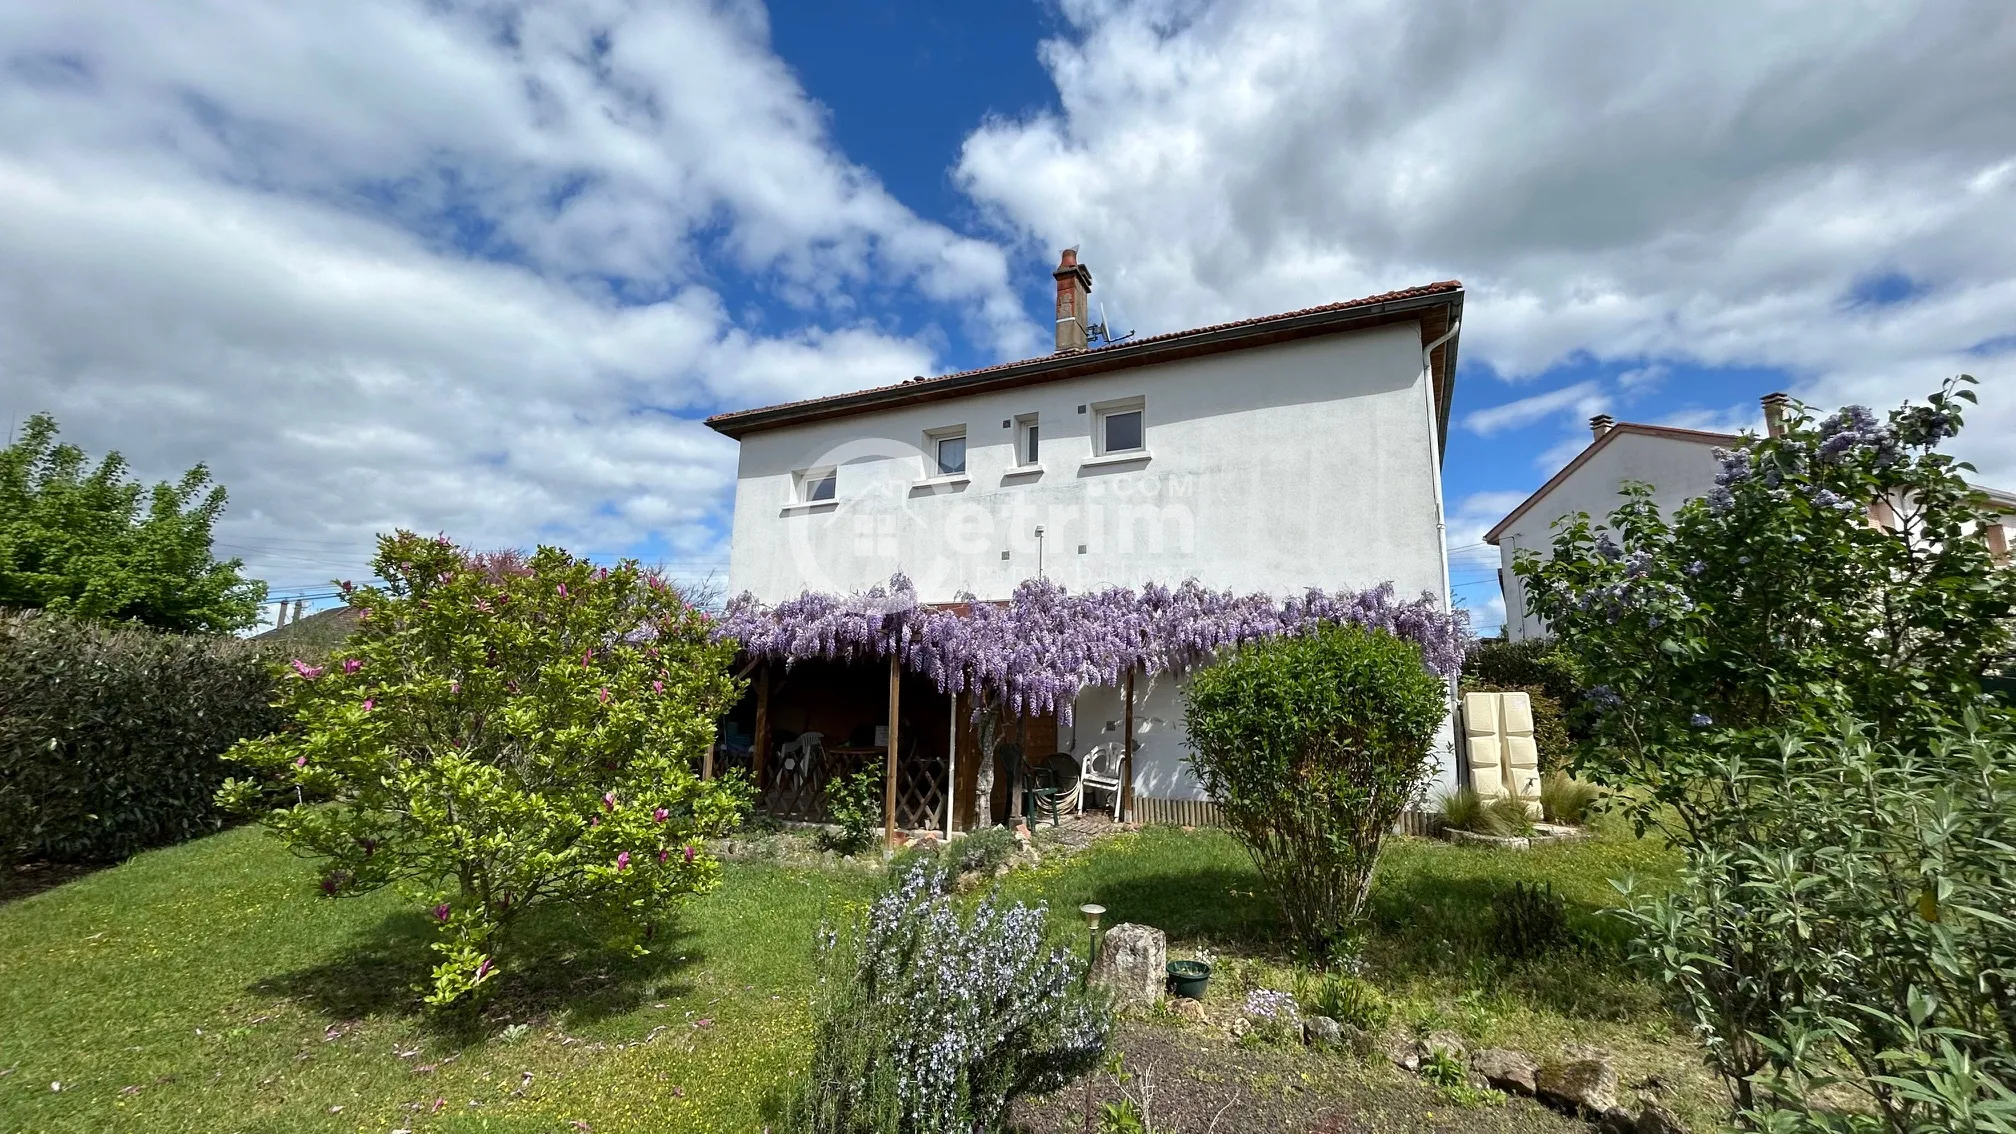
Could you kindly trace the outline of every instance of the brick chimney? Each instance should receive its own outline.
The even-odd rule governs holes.
[[[1089,269],[1077,263],[1077,248],[1066,248],[1061,254],[1059,266],[1052,272],[1056,282],[1056,354],[1081,352],[1087,349],[1088,297],[1093,284]]]
[[[1600,414],[1590,418],[1589,424],[1595,439],[1600,439],[1608,433],[1616,422],[1610,415]]]
[[[1783,417],[1784,412],[1790,401],[1788,395],[1782,392],[1773,392],[1762,397],[1761,400],[1768,437],[1781,437],[1785,429]]]

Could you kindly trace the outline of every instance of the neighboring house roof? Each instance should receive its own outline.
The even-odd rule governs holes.
[[[254,640],[285,646],[311,654],[318,654],[340,647],[359,624],[358,611],[346,606],[339,606],[306,615],[285,625],[253,636]]]
[[[714,415],[705,424],[734,439],[757,431],[1145,365],[1400,322],[1419,321],[1424,347],[1460,323],[1464,295],[1461,282],[1450,280],[1313,308],[1148,337],[1090,351],[1054,354],[854,392]],[[1452,335],[1430,359],[1440,422],[1437,430],[1445,445],[1458,339]]]
[[[1738,435],[1666,426],[1625,422],[1613,425],[1494,526],[1483,538],[1486,543],[1495,545],[1506,530],[1619,436],[1627,433],[1721,446],[1739,443],[1743,438]]]

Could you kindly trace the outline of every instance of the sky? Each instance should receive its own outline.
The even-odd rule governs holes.
[[[1076,244],[1115,326],[1153,334],[1459,277],[1469,289],[1445,479],[1456,593],[1487,633],[1502,615],[1485,530],[1582,447],[1591,414],[1729,430],[1759,425],[1758,396],[1781,389],[1817,407],[1893,405],[1970,371],[1983,401],[1956,448],[1987,484],[2016,489],[2016,48],[2016,7],[1997,0],[1652,4],[1205,0],[1042,0],[1034,3],[351,0],[343,5],[72,0],[0,9],[0,415],[52,412],[87,451],[119,450],[150,479],[205,462],[232,495],[217,541],[281,594],[320,594],[330,578],[365,577],[374,533],[402,525],[484,547],[553,542],[596,556],[637,555],[694,578],[725,572],[735,446],[700,424],[707,414],[1043,353],[1056,250]]]

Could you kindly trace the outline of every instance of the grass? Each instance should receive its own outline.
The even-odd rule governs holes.
[[[822,918],[846,913],[877,885],[872,874],[729,862],[721,891],[690,904],[676,934],[641,961],[603,951],[593,926],[555,920],[528,926],[526,952],[479,1017],[440,1020],[422,1014],[409,987],[427,967],[425,923],[390,893],[332,902],[315,896],[311,865],[282,853],[262,832],[247,828],[161,851],[0,907],[0,1129],[30,1131],[556,1131],[745,1131],[762,1130],[805,1055],[812,936]],[[1619,932],[1599,911],[1614,899],[1608,876],[1671,877],[1672,859],[1652,844],[1613,834],[1600,840],[1512,854],[1397,839],[1382,862],[1371,907],[1367,976],[1391,999],[1400,1026],[1445,1028],[1541,1054],[1571,1039],[1616,1050],[1627,1082],[1651,1072],[1681,1082],[1696,1060],[1651,989],[1622,971]],[[1164,928],[1177,955],[1205,946],[1221,958],[1209,999],[1224,1006],[1252,987],[1295,988],[1296,973],[1273,908],[1243,850],[1222,833],[1149,829],[1009,877],[1012,896],[1047,901],[1060,938],[1085,942],[1079,904],[1106,905],[1106,925],[1136,921]],[[1547,883],[1566,901],[1577,947],[1516,964],[1491,953],[1486,914],[1492,896],[1519,882]]]

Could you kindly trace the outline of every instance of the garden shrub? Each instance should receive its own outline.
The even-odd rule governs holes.
[[[1012,1101],[1026,1094],[1053,1091],[1101,1065],[1111,1030],[1110,1011],[1094,990],[1086,990],[1076,950],[1045,942],[1046,909],[986,897],[967,913],[947,890],[948,872],[924,861],[915,865],[872,902],[860,924],[845,933],[822,933],[811,1071],[791,1107],[792,1127],[807,1134],[957,1134],[1001,1130]]]
[[[1821,1093],[1856,1092],[1894,1133],[2016,1130],[2016,933],[2008,887],[2016,876],[2016,728],[2007,715],[1969,716],[1907,751],[1856,722],[1729,747],[1724,766],[1743,802],[1740,835],[1690,856],[1679,891],[1631,906],[1641,960],[1675,991],[1727,1084],[1739,1122],[1763,1130],[1836,1130],[1849,1123]]]
[[[1420,794],[1431,768],[1431,739],[1447,713],[1447,687],[1424,667],[1419,647],[1385,632],[1346,625],[1246,646],[1194,675],[1184,694],[1192,767],[1227,823],[1252,855],[1302,948],[1325,957],[1346,945],[1364,904],[1382,841],[1404,808]]]
[[[1303,1007],[1309,1015],[1325,1016],[1375,1036],[1382,1033],[1392,1018],[1393,1012],[1391,1004],[1375,986],[1358,977],[1327,974],[1303,1001]]]
[[[230,638],[180,635],[133,626],[116,626],[50,612],[0,612],[0,859],[37,858],[66,862],[110,861],[214,831],[221,821],[213,798],[227,771],[219,756],[239,740],[273,731],[283,720],[270,706],[274,687],[269,656],[257,646]]]
[[[1553,638],[1535,638],[1516,641],[1494,638],[1474,640],[1466,650],[1462,679],[1466,687],[1473,684],[1481,691],[1538,691],[1567,715],[1581,703],[1584,691],[1582,664]],[[1566,715],[1561,719],[1567,727]]]
[[[279,702],[295,723],[288,733],[241,743],[230,756],[264,773],[265,780],[232,780],[219,793],[230,807],[256,812],[262,783],[277,782],[337,800],[335,806],[298,805],[265,812],[260,820],[293,850],[323,859],[321,889],[340,897],[398,883],[430,910],[439,927],[430,1004],[454,1002],[496,975],[503,933],[528,907],[563,902],[619,915],[635,951],[680,898],[717,885],[720,864],[699,849],[704,839],[727,833],[745,806],[739,779],[701,781],[692,771],[738,688],[728,669],[735,647],[712,639],[710,618],[632,561],[604,569],[549,547],[524,561],[479,562],[448,542],[401,533],[381,538],[374,568],[386,585],[343,589],[360,622],[344,650],[317,666],[299,659],[284,668]]]
[[[1660,826],[1685,854],[1684,886],[1669,899],[1634,906],[1641,959],[1674,991],[1728,1089],[1736,1122],[1768,1130],[2009,1130],[2016,1121],[2016,1001],[2010,990],[2016,959],[2007,895],[2016,790],[2009,777],[2012,724],[1983,692],[1983,676],[2009,664],[2016,571],[1997,565],[1975,532],[1994,518],[1939,445],[1959,432],[1972,378],[1960,376],[1920,405],[1906,405],[1882,418],[1853,406],[1817,422],[1795,405],[1781,432],[1722,453],[1716,490],[1665,520],[1641,486],[1599,531],[1585,515],[1565,524],[1548,561],[1520,557],[1529,596],[1588,674],[1594,738],[1578,764],[1643,826]],[[1866,1094],[1872,1115],[1849,1116],[1814,1102],[1846,1089]]]
[[[996,826],[975,831],[949,843],[941,853],[945,866],[955,874],[968,873],[991,873],[1014,856],[1020,847],[1013,831]]]
[[[1602,797],[1601,789],[1595,785],[1575,778],[1563,770],[1556,770],[1544,776],[1541,783],[1540,801],[1544,817],[1548,822],[1572,826],[1582,825],[1595,810]]]
[[[837,834],[829,832],[823,836],[830,849],[845,854],[857,853],[867,848],[882,829],[885,807],[882,769],[870,767],[829,781],[824,791],[829,816],[840,829]]]

